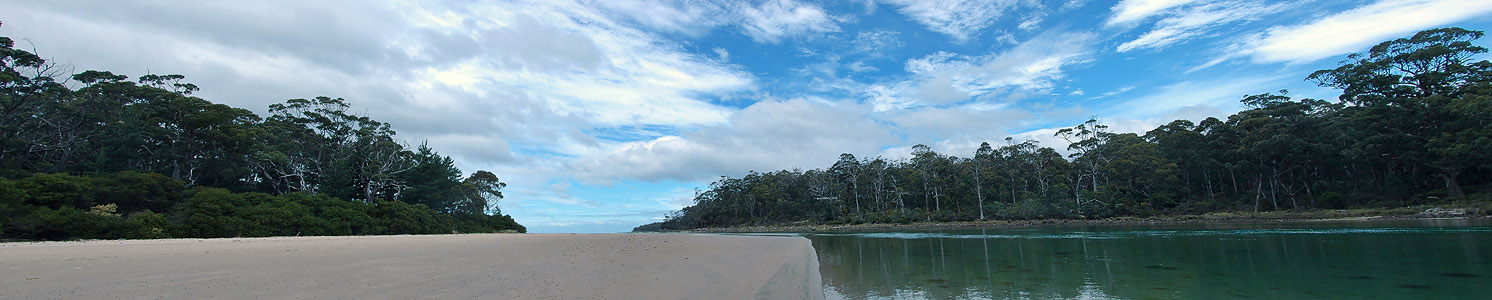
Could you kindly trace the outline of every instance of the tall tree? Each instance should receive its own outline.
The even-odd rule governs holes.
[[[835,164],[830,168],[841,182],[849,182],[843,186],[850,188],[855,206],[855,213],[857,217],[863,217],[863,212],[861,207],[859,189],[858,182],[859,184],[860,164],[853,154],[843,153]]]
[[[462,182],[465,193],[464,201],[457,204],[457,211],[472,214],[500,214],[500,210],[498,206],[498,200],[504,198],[501,190],[508,185],[500,181],[496,175],[483,169],[472,174],[464,180]]]
[[[1369,116],[1359,120],[1370,121],[1367,139],[1377,142],[1396,144],[1393,148],[1412,150],[1406,154],[1368,153],[1363,155],[1399,155],[1406,163],[1426,166],[1437,170],[1448,191],[1457,196],[1463,194],[1458,178],[1483,158],[1473,152],[1456,150],[1476,148],[1476,138],[1465,139],[1455,138],[1462,132],[1472,134],[1485,127],[1485,123],[1476,122],[1464,102],[1476,103],[1477,94],[1492,78],[1492,61],[1471,61],[1475,55],[1486,53],[1488,49],[1470,43],[1483,36],[1484,32],[1452,27],[1422,31],[1410,37],[1387,41],[1374,46],[1368,52],[1349,55],[1348,60],[1336,69],[1316,71],[1306,78],[1324,86],[1342,89],[1341,101],[1359,107],[1353,112]],[[1432,158],[1429,150],[1418,146],[1431,143],[1436,137],[1441,139],[1432,146],[1447,159]],[[1472,122],[1460,122],[1470,117]],[[1452,125],[1458,128],[1448,128],[1444,125]]]

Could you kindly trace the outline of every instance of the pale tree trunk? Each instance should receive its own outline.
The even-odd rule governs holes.
[[[984,198],[982,195],[982,184],[979,165],[977,159],[974,162],[974,166],[976,186],[976,198],[978,202],[979,216],[979,220],[984,220],[985,216],[983,206]]]
[[[1443,179],[1445,183],[1448,194],[1452,197],[1465,198],[1465,193],[1458,181],[1459,175],[1455,173],[1449,172],[1438,175]]]
[[[1262,179],[1256,181],[1256,196],[1253,211],[1258,213],[1259,209],[1262,196]]]

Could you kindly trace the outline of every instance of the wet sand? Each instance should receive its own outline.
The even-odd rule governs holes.
[[[248,238],[18,243],[0,243],[0,299],[137,299],[142,298],[191,299],[211,298],[224,299],[406,299],[410,298],[557,299],[823,299],[816,257],[809,241],[801,237],[781,237],[674,234],[477,234],[467,235]]]

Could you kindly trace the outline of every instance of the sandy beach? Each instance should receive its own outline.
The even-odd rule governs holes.
[[[0,243],[0,299],[197,299],[206,298],[229,299],[397,299],[418,298],[463,299],[822,299],[816,258],[809,240],[801,237],[777,237],[676,234],[493,234],[475,235],[238,238],[19,243]]]

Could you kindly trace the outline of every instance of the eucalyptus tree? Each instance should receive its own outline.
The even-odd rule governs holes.
[[[868,170],[872,178],[871,187],[871,192],[874,202],[871,209],[877,211],[882,211],[887,209],[885,198],[887,191],[888,169],[888,163],[880,157],[869,159],[861,163],[862,170]]]
[[[927,145],[919,144],[912,147],[912,157],[913,171],[918,174],[922,184],[922,191],[924,199],[924,210],[928,213],[924,216],[930,222],[933,211],[941,211],[941,199],[944,195],[943,186],[944,170],[948,164],[946,157],[934,151]]]
[[[971,160],[971,167],[973,170],[973,178],[975,182],[975,188],[976,200],[978,204],[979,216],[979,220],[983,220],[987,217],[985,215],[984,204],[985,200],[983,192],[983,170],[987,161],[992,160],[995,153],[988,142],[984,142],[976,149],[974,157]]]
[[[475,172],[461,182],[462,186],[463,196],[455,207],[457,212],[472,214],[501,214],[497,202],[504,197],[501,190],[508,185],[502,182],[495,174],[484,170],[480,170]]]
[[[1106,190],[1114,194],[1114,204],[1124,203],[1127,207],[1118,207],[1121,213],[1152,212],[1156,209],[1168,209],[1175,206],[1178,195],[1177,165],[1164,157],[1157,144],[1147,141],[1133,133],[1114,134],[1105,146],[1111,161],[1103,166],[1104,171],[1112,180],[1108,181]]]
[[[840,155],[839,159],[830,169],[835,175],[840,182],[849,182],[841,185],[850,189],[850,193],[853,199],[855,207],[854,213],[857,218],[863,218],[864,213],[861,206],[860,197],[859,181],[861,170],[860,162],[851,153],[844,153]]]
[[[1081,163],[1088,169],[1086,176],[1091,182],[1092,192],[1098,193],[1100,176],[1099,171],[1100,167],[1108,161],[1103,152],[1103,147],[1108,141],[1112,134],[1107,130],[1108,126],[1101,123],[1095,119],[1091,119],[1071,128],[1064,128],[1057,131],[1054,136],[1062,138],[1070,143],[1067,149],[1073,152],[1068,156]]]

